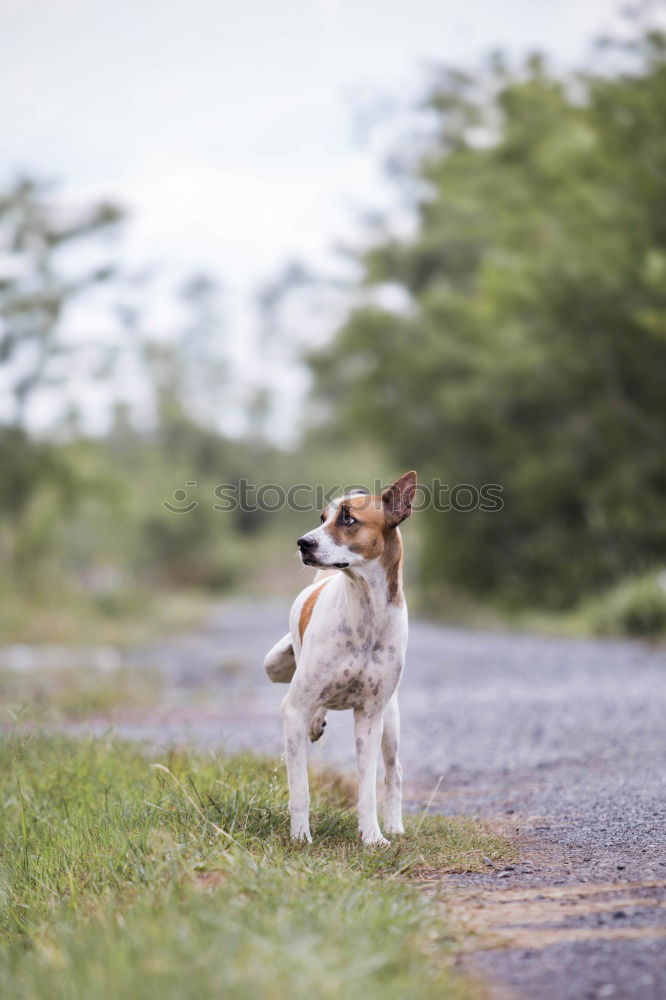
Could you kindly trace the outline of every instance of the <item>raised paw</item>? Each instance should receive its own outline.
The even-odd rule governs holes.
[[[308,731],[310,742],[316,742],[323,735],[324,729],[326,726],[326,710],[322,708],[318,708],[315,712],[309,722]]]

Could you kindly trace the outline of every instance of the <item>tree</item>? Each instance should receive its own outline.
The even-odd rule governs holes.
[[[57,364],[77,350],[64,337],[64,322],[69,304],[97,285],[111,280],[114,272],[110,266],[79,267],[63,262],[63,253],[105,233],[119,222],[122,214],[113,204],[100,203],[72,211],[54,201],[49,185],[27,178],[20,178],[0,198],[0,384],[2,388],[2,406],[0,420],[0,511],[4,519],[0,547],[15,573],[21,574],[24,565],[48,544],[53,519],[41,513],[28,525],[28,515],[38,496],[54,492],[70,504],[76,495],[76,476],[51,442],[34,440],[29,431],[30,404],[42,389],[64,384],[65,378]]]
[[[311,356],[318,398],[327,399],[331,418],[344,428],[364,428],[389,448],[396,463],[449,483],[502,484],[504,507],[500,512],[426,512],[423,575],[428,584],[452,583],[478,594],[556,607],[572,604],[586,591],[666,559],[666,462],[664,457],[666,341],[666,39],[650,30],[622,50],[620,69],[613,75],[591,71],[560,80],[536,57],[514,72],[496,58],[481,77],[443,72],[428,95],[427,105],[435,123],[434,135],[408,174],[416,208],[416,230],[411,238],[384,238],[362,253],[365,287],[372,291],[387,283],[399,286],[408,305],[399,312],[368,304],[353,311],[328,348]]]
[[[0,363],[5,391],[11,399],[5,419],[17,426],[24,426],[30,401],[37,391],[59,378],[52,370],[54,360],[72,350],[63,337],[61,322],[70,303],[96,285],[109,280],[115,273],[110,266],[80,269],[76,275],[62,265],[62,252],[90,237],[98,237],[117,225],[121,218],[121,210],[109,203],[100,203],[70,212],[54,202],[48,185],[28,178],[20,178],[0,198],[0,244],[4,274],[0,272]]]

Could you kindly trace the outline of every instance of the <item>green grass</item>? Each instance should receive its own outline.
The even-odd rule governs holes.
[[[80,719],[92,716],[111,716],[115,710],[128,706],[154,706],[161,688],[161,681],[156,671],[145,668],[133,670],[124,665],[109,671],[101,671],[93,662],[87,668],[80,665],[69,667],[62,665],[37,668],[23,672],[0,666],[0,711],[16,719],[45,722]]]
[[[62,587],[45,588],[35,593],[24,593],[12,588],[0,578],[0,637],[4,643],[71,643],[77,646],[88,643],[93,645],[108,644],[134,645],[153,640],[165,634],[188,630],[200,624],[210,612],[214,599],[212,594],[193,589],[128,588],[116,594],[95,596],[73,590],[65,581]]]
[[[76,741],[62,735],[14,733],[0,743],[0,995],[7,1000],[100,1000],[209,998],[364,998],[469,998],[477,994],[450,969],[451,941],[440,917],[410,876],[423,872],[476,869],[485,855],[497,860],[511,855],[508,845],[475,823],[435,817],[411,817],[406,835],[386,850],[363,848],[358,841],[350,784],[327,773],[313,778],[313,846],[293,846],[288,838],[285,773],[280,762],[243,755],[226,758],[178,750],[151,763],[138,748],[112,739]]]

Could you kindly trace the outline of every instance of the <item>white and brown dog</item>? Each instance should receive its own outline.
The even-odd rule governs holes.
[[[292,838],[311,841],[306,746],[307,737],[314,741],[322,735],[327,709],[353,709],[359,778],[358,812],[360,833],[364,843],[387,845],[378,825],[376,795],[377,765],[380,745],[385,765],[386,799],[384,813],[385,832],[402,834],[402,773],[398,758],[399,722],[397,691],[404,664],[408,628],[407,611],[402,588],[402,541],[397,525],[410,515],[417,477],[412,470],[376,497],[356,491],[332,501],[321,515],[322,525],[297,540],[304,565],[320,568],[314,582],[299,594],[290,611],[290,632],[271,649],[263,663],[272,682],[291,682],[282,706],[288,776]]]

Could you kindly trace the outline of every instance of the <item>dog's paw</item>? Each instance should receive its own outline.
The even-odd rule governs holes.
[[[314,714],[310,720],[308,730],[309,738],[311,742],[315,742],[320,739],[326,726],[326,710],[320,707]]]
[[[387,834],[398,835],[403,835],[405,831],[403,826],[401,822],[400,824],[385,824],[384,827]]]
[[[390,842],[378,831],[371,831],[366,834],[361,833],[361,838],[364,846],[379,847],[385,848],[390,846]]]
[[[311,833],[308,827],[300,826],[296,828],[292,826],[291,833],[291,840],[295,842],[304,843],[312,843],[312,838]]]

